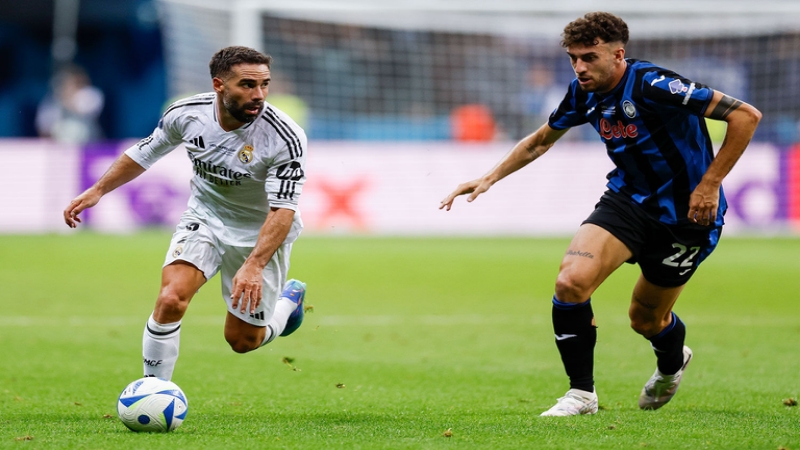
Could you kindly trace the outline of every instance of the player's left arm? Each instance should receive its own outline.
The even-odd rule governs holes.
[[[719,194],[721,183],[742,155],[753,136],[757,126],[762,116],[759,110],[749,104],[718,91],[714,91],[713,96],[704,114],[709,119],[727,121],[727,129],[723,142],[715,158],[709,166],[701,181],[692,193],[690,199],[688,218],[692,221],[704,225],[713,224],[716,219],[719,202]]]
[[[239,307],[242,314],[249,308],[249,313],[253,314],[261,301],[262,295],[262,272],[279,246],[283,243],[292,227],[295,211],[287,208],[276,208],[272,207],[260,230],[257,242],[251,253],[233,278],[231,294],[233,308]],[[238,304],[241,298],[241,305]]]

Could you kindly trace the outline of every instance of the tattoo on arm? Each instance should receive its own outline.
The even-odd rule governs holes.
[[[709,116],[709,118],[717,120],[723,120],[732,112],[740,107],[743,103],[740,101],[727,95],[723,95],[723,96]]]
[[[548,145],[538,145],[530,143],[524,147],[525,151],[532,155],[532,159],[534,160],[541,156],[553,146],[552,143]]]
[[[532,155],[533,159],[535,159],[542,155],[541,154],[541,153],[536,146],[526,146],[526,151]]]

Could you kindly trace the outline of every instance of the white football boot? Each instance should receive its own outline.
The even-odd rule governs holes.
[[[664,375],[657,368],[653,375],[647,382],[641,392],[638,403],[640,408],[646,410],[654,410],[659,408],[668,403],[675,394],[681,381],[682,375],[692,358],[693,354],[689,347],[683,346],[683,364],[679,371],[673,375]]]
[[[548,410],[542,413],[541,416],[569,416],[587,414],[595,414],[598,410],[598,398],[595,392],[590,392],[577,389],[569,389],[563,397],[559,398],[556,404]]]

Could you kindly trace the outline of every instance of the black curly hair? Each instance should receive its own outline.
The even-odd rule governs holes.
[[[628,43],[629,35],[628,26],[622,19],[615,15],[607,12],[590,12],[570,23],[563,29],[561,45],[565,48],[577,43],[587,45],[597,45],[600,39],[606,42],[620,42],[624,45]]]

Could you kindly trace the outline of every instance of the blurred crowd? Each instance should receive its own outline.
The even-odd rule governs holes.
[[[296,20],[265,15],[263,19],[263,51],[274,56],[270,101],[286,111],[305,127],[311,140],[517,140],[539,127],[558,104],[574,74],[556,35],[549,42],[518,37],[415,30],[397,30]],[[48,20],[25,25],[0,17],[0,56],[8,63],[0,69],[0,113],[7,119],[0,123],[0,137],[47,137],[62,142],[84,143],[104,139],[140,138],[150,133],[169,99],[161,23],[154,14],[131,15],[125,11],[152,5],[153,0],[121,0],[112,6],[119,10],[116,16],[83,7],[77,38],[78,49],[74,64],[52,68]],[[786,145],[800,142],[800,33],[765,36],[711,37],[703,39],[641,40],[633,36],[626,55],[649,60],[757,106],[765,115],[754,139]],[[200,57],[191,72],[204,82],[189,93],[212,89],[207,77],[207,56]],[[597,140],[594,130],[577,127],[564,138],[571,140]],[[178,20],[193,20],[189,14]]]
[[[105,101],[103,92],[92,84],[88,75],[82,67],[70,64],[60,69],[51,80],[51,89],[38,105],[36,117],[36,128],[39,136],[52,139],[60,143],[83,144],[100,140],[104,135],[99,122]]]
[[[151,133],[160,116],[164,102],[167,98],[162,37],[154,0],[81,0],[74,37],[74,51],[67,57],[56,51],[54,36],[55,3],[51,0],[27,0],[23,2],[0,2],[0,57],[4,63],[0,68],[0,114],[4,119],[0,124],[0,138],[45,136],[63,142],[94,142],[100,139],[140,138]]]
[[[517,140],[538,128],[562,99],[574,74],[556,35],[547,42],[519,37],[385,29],[304,21],[268,16],[264,18],[265,50],[275,57],[273,72],[291,81],[292,93],[302,99],[309,111],[309,136],[318,139],[424,140],[429,139],[485,140],[498,139]],[[674,69],[686,77],[756,105],[765,115],[755,139],[789,145],[800,141],[800,33],[787,35],[692,39],[632,39],[627,49],[627,57],[648,60]],[[597,140],[595,131],[578,127],[564,138],[572,140]],[[725,130],[713,129],[712,136],[721,137]]]

